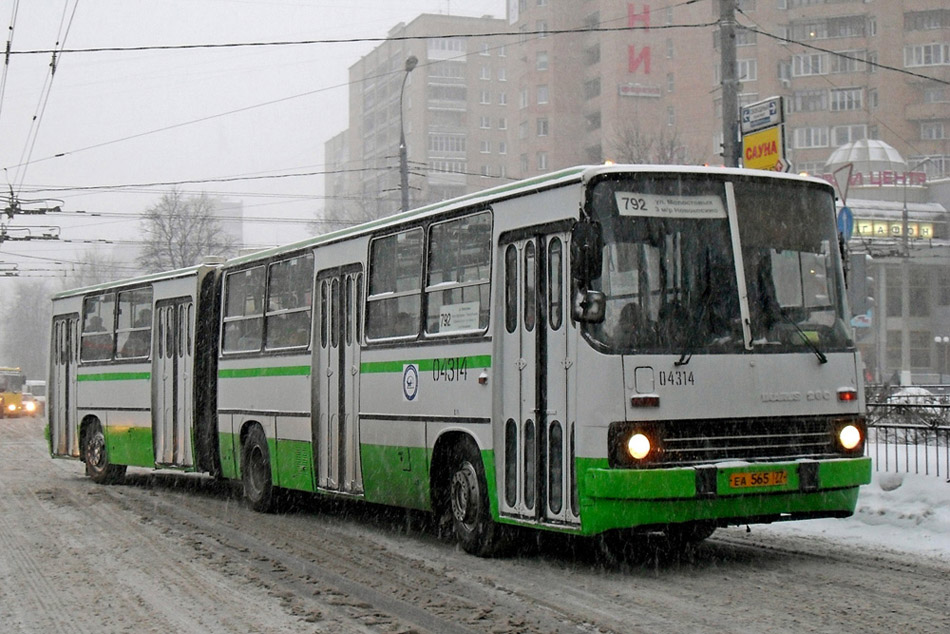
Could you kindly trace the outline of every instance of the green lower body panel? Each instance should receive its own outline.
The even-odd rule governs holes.
[[[364,444],[360,446],[365,500],[375,503],[426,510],[431,510],[429,488],[429,457],[424,447],[402,447]]]
[[[155,466],[155,462],[152,429],[144,427],[124,426],[105,426],[104,433],[109,461],[114,464],[152,468]]]
[[[868,457],[813,462],[759,463],[741,466],[694,468],[644,469],[609,469],[603,460],[578,460],[582,531],[586,534],[595,534],[607,530],[711,519],[726,524],[736,524],[824,516],[846,516],[853,513],[857,500],[859,485],[870,483],[872,463]]]
[[[240,441],[238,435],[229,433],[219,433],[219,453],[221,464],[221,469],[222,477],[232,479],[239,479],[241,476],[240,472],[238,452],[240,448]]]
[[[313,458],[312,444],[310,442],[280,439],[275,442],[272,438],[268,442],[272,457],[272,472],[274,476],[274,481],[279,487],[310,492],[314,491]]]

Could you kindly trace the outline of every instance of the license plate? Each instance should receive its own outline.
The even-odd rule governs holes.
[[[781,486],[788,484],[788,473],[784,470],[777,471],[753,472],[739,472],[730,474],[729,479],[729,487],[734,488],[768,487]]]

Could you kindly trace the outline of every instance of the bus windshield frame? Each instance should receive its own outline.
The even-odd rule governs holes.
[[[719,175],[649,172],[609,174],[591,181],[587,194],[590,218],[601,226],[604,245],[601,275],[590,287],[606,294],[605,321],[582,324],[586,339],[598,350],[612,354],[677,354],[684,360],[695,354],[812,352],[822,358],[824,352],[854,351],[853,335],[849,321],[838,242],[833,192],[823,184],[794,179],[726,174]]]

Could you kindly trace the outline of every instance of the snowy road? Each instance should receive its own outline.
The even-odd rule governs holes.
[[[0,419],[0,623],[4,632],[542,632],[950,632],[948,589],[950,563],[841,541],[756,529],[724,529],[691,553],[674,557],[646,544],[642,555],[627,563],[607,560],[592,543],[553,536],[522,546],[518,556],[496,560],[474,559],[439,538],[424,517],[357,504],[330,504],[298,497],[282,515],[259,515],[244,508],[232,487],[201,477],[131,470],[123,486],[97,486],[84,477],[80,463],[48,459],[40,422],[32,419]]]

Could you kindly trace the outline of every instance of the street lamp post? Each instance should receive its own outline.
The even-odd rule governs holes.
[[[901,275],[901,366],[900,385],[911,385],[910,324],[910,256],[909,233],[909,214],[907,198],[907,181],[910,173],[930,161],[929,157],[908,168],[905,173],[903,187]]]
[[[401,208],[403,212],[407,211],[409,207],[408,164],[407,150],[403,117],[403,100],[406,83],[410,73],[415,68],[418,63],[418,58],[411,54],[405,61],[405,72],[401,86],[399,103],[400,111],[400,141],[399,146],[400,176]]]
[[[950,348],[950,336],[944,335],[938,335],[934,337],[934,341],[938,354],[938,359],[942,348],[942,361],[938,367],[940,375],[940,383],[944,382],[944,377],[948,372],[948,348]]]

